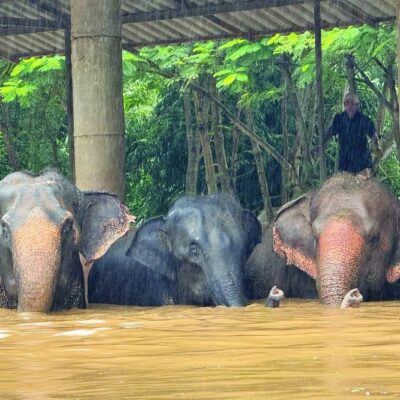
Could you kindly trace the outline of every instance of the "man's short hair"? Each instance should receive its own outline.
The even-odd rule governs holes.
[[[348,92],[349,93],[346,93],[343,99],[344,102],[347,99],[351,99],[355,100],[356,104],[359,104],[360,103],[359,98],[356,94]]]

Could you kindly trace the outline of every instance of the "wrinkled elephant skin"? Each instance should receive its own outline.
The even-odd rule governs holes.
[[[319,296],[322,303],[330,305],[340,305],[348,292],[353,288],[358,288],[365,300],[376,300],[380,298],[386,281],[392,283],[399,278],[400,250],[399,242],[400,236],[399,222],[400,208],[398,199],[382,184],[372,179],[366,180],[359,177],[344,173],[336,175],[325,182],[320,189],[293,201],[282,207],[278,212],[273,229],[273,248],[289,264],[293,264],[316,280]]]
[[[79,259],[79,253],[84,254],[87,259],[93,260],[102,256],[113,242],[127,231],[131,219],[126,209],[114,195],[101,192],[97,193],[83,193],[56,172],[48,170],[37,176],[19,172],[8,175],[0,183],[0,199],[1,221],[0,244],[0,305],[4,307],[16,308],[20,311],[29,311],[44,312],[84,305],[82,268]]]
[[[107,302],[119,304],[151,305],[182,304],[241,306],[246,304],[243,281],[243,265],[254,247],[261,240],[261,226],[253,214],[241,208],[235,200],[226,195],[212,195],[194,198],[186,197],[179,199],[172,207],[165,218],[160,217],[149,220],[140,227],[129,246],[125,243],[127,239],[123,238],[116,243],[105,256],[93,268],[89,282],[90,302]],[[113,293],[109,292],[111,287],[119,288]],[[120,250],[130,248],[124,253]]]

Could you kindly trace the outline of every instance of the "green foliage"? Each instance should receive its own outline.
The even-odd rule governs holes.
[[[12,70],[10,74],[10,79],[2,83],[0,90],[0,96],[2,96],[4,102],[9,103],[17,100],[22,106],[27,107],[31,105],[32,94],[41,87],[50,85],[55,76],[56,75],[49,73],[55,71],[60,72],[64,67],[64,58],[59,56],[55,56],[51,57],[43,57],[39,58],[33,57],[21,60]]]
[[[59,56],[23,59],[18,63],[14,65],[2,60],[0,64],[1,75],[0,88],[0,94],[2,102],[0,106],[0,135],[1,139],[0,152],[0,174],[1,178],[13,170],[4,144],[4,134],[3,129],[7,130],[15,150],[15,155],[21,169],[25,169],[35,172],[49,166],[57,168],[67,176],[69,162],[66,119],[64,68],[64,58]]]
[[[397,157],[396,151],[393,151],[388,158],[381,162],[379,166],[378,175],[381,180],[387,184],[397,197],[400,197],[400,165],[399,161]]]
[[[237,114],[239,107],[248,107],[252,111],[256,133],[283,154],[283,143],[281,121],[281,104],[285,90],[281,67],[283,56],[291,58],[293,79],[313,145],[318,144],[312,98],[308,109],[309,99],[314,96],[315,74],[314,36],[312,32],[273,35],[252,41],[241,38],[229,40],[144,48],[132,53],[123,51],[124,101],[126,129],[126,154],[127,204],[139,220],[165,213],[174,199],[184,192],[187,155],[182,92],[192,84],[207,86],[213,76],[222,103]],[[0,127],[8,127],[21,168],[37,171],[46,166],[55,166],[68,175],[68,145],[65,104],[64,58],[59,56],[24,59],[14,65],[4,61],[0,63]],[[342,109],[342,98],[346,83],[345,72],[345,56],[350,53],[378,89],[383,87],[383,71],[376,65],[375,58],[387,66],[395,58],[396,32],[392,24],[382,24],[378,27],[361,26],[322,31],[322,40],[324,80],[325,126],[329,125],[334,114]],[[254,210],[261,209],[261,197],[250,143],[247,138],[241,137],[235,166],[237,173],[235,181],[238,195],[244,205]],[[390,185],[396,194],[400,194],[400,169],[395,151],[379,167],[379,178]],[[278,164],[264,154],[268,182],[274,206],[280,206],[281,172]],[[366,85],[358,84],[363,110],[374,118],[379,104],[376,97]],[[0,129],[0,178],[12,170],[4,140],[4,130]],[[229,163],[232,150],[233,126],[224,116],[222,124]],[[333,173],[338,144],[331,140],[326,149],[328,174]],[[288,118],[289,147],[295,142],[296,128],[293,109],[289,101]],[[392,132],[392,121],[387,117],[382,132],[384,137]],[[200,165],[200,192],[204,187],[204,166]],[[196,129],[196,121],[192,115],[192,129]]]
[[[186,145],[185,130],[183,122],[183,108],[179,86],[165,86],[164,91],[160,91],[161,100],[154,99],[152,106],[152,112],[148,113],[137,103],[136,108],[143,111],[142,118],[138,123],[127,123],[126,155],[127,163],[127,197],[126,201],[129,207],[140,220],[156,215],[165,214],[176,197],[184,192],[183,182],[185,178],[186,168]]]

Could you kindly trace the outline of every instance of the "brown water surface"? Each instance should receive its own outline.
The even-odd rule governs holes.
[[[25,313],[19,314],[14,311],[0,309],[0,399],[214,399],[323,399],[400,398],[400,302],[364,303],[360,309],[332,309],[312,301],[285,301],[280,309],[269,309],[258,303],[242,308],[207,308],[185,307],[139,308],[103,306],[46,315]]]

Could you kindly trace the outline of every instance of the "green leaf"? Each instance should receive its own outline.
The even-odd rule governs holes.
[[[241,38],[237,38],[232,40],[231,40],[226,43],[222,45],[217,49],[222,50],[228,49],[240,44],[247,43],[249,41]]]
[[[253,44],[248,44],[244,45],[234,52],[227,57],[228,60],[236,61],[238,59],[244,56],[245,55],[259,51],[261,47],[260,43],[251,43]]]
[[[230,74],[232,75],[228,75],[226,78],[222,79],[224,80],[222,81],[225,86],[229,86],[230,85],[237,79],[237,75],[235,74]]]
[[[249,78],[247,74],[241,73],[237,73],[236,76],[236,80],[242,82],[248,82]]]

